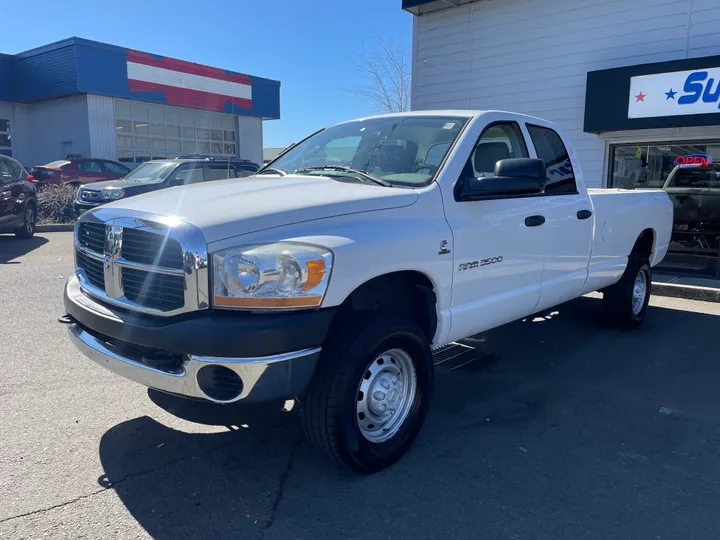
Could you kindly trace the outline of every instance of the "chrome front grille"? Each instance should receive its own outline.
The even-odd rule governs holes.
[[[126,260],[148,265],[183,269],[183,257],[181,247],[177,240],[166,236],[135,229],[124,229],[122,243],[122,255]]]
[[[105,242],[106,225],[99,223],[83,223],[79,226],[77,238],[78,242],[81,246],[99,254],[103,253]]]
[[[104,278],[103,263],[102,261],[91,257],[80,251],[76,252],[76,266],[84,270],[88,281],[94,286],[100,289],[104,290]]]
[[[122,280],[125,297],[129,300],[143,306],[164,311],[168,311],[182,308],[184,304],[184,276],[166,275],[127,268],[122,271]]]
[[[166,316],[208,308],[208,275],[207,254],[203,235],[195,226],[147,213],[101,208],[83,216],[76,225],[76,273],[85,292],[108,303],[134,310]]]

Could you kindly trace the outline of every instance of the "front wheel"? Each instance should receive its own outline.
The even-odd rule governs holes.
[[[28,203],[26,206],[24,213],[24,221],[22,226],[15,231],[15,235],[20,238],[30,238],[34,235],[36,226],[36,212],[34,204]]]
[[[324,349],[315,375],[307,391],[303,413],[304,430],[310,443],[332,460],[357,472],[372,473],[383,469],[399,460],[410,448],[421,428],[427,412],[433,385],[433,365],[428,339],[414,323],[399,316],[384,315],[371,318],[352,318],[343,323]]]
[[[604,291],[603,302],[604,314],[607,322],[618,327],[633,329],[638,327],[645,319],[650,296],[652,275],[649,260],[631,257],[624,273],[619,282]]]

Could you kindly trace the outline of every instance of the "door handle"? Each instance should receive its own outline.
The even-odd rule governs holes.
[[[528,227],[535,227],[540,226],[545,223],[545,217],[541,215],[533,215],[535,216],[530,216],[525,218],[525,225]]]
[[[577,212],[577,219],[582,220],[590,218],[592,215],[592,211],[585,209],[584,209]]]

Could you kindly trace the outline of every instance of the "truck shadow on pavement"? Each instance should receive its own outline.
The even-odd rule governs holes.
[[[153,538],[477,538],[608,538],[623,538],[690,537],[697,531],[717,531],[714,512],[720,502],[720,461],[716,451],[720,443],[717,344],[720,316],[652,307],[644,328],[630,333],[599,326],[600,301],[584,297],[543,314],[480,335],[467,342],[478,349],[480,361],[471,370],[437,367],[435,393],[428,420],[414,448],[395,467],[366,478],[338,470],[316,455],[302,437],[297,407],[288,413],[274,407],[225,409],[218,418],[218,407],[186,408],[169,396],[151,394],[154,403],[186,420],[214,425],[208,433],[185,433],[146,416],[121,423],[105,433],[98,448],[105,473],[98,483],[114,491],[132,515]]]
[[[45,238],[37,236],[27,239],[23,239],[17,238],[13,235],[0,234],[0,264],[21,264],[14,260],[25,255],[30,252],[40,247],[49,241]]]

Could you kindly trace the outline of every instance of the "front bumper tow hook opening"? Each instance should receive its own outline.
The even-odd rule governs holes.
[[[58,323],[68,325],[76,323],[76,320],[71,316],[67,314],[60,316],[56,319]]]

